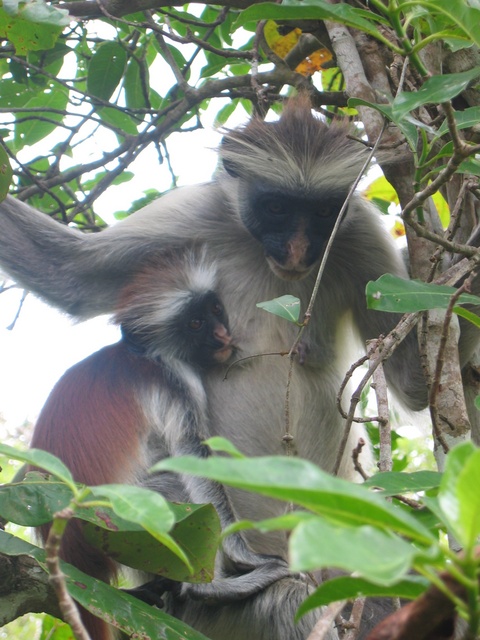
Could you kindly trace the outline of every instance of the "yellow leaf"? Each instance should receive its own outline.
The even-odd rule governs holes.
[[[297,43],[302,31],[297,27],[284,36],[279,33],[277,24],[272,20],[268,20],[264,28],[264,36],[268,45],[276,55],[283,59],[288,53]]]
[[[446,229],[450,222],[450,212],[448,204],[440,192],[436,192],[432,197],[434,203],[438,213],[443,228]]]
[[[270,49],[278,39],[282,37],[278,32],[278,28],[276,22],[272,20],[268,20],[264,27],[264,36],[267,43]]]
[[[324,64],[332,59],[332,54],[327,48],[323,48],[316,51],[311,54],[303,61],[297,66],[295,70],[299,73],[304,76],[309,77],[317,71],[321,70]]]
[[[381,176],[376,179],[364,190],[363,194],[367,199],[371,200],[375,198],[397,204],[399,204],[398,195],[393,187],[384,176]]]

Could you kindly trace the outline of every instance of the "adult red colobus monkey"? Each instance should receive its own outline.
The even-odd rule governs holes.
[[[305,309],[315,280],[315,271],[344,200],[364,161],[364,147],[347,138],[345,128],[334,125],[328,127],[313,115],[306,99],[290,101],[278,123],[266,123],[258,119],[227,134],[220,150],[220,168],[211,183],[177,189],[101,233],[87,235],[58,223],[11,198],[0,204],[0,264],[14,279],[52,304],[79,318],[115,311],[126,284],[154,257],[198,241],[205,245],[207,254],[217,263],[220,277],[217,290],[228,311],[239,357],[288,349],[294,340],[296,327],[258,309],[255,304],[287,293],[299,297]],[[303,337],[308,356],[304,365],[295,364],[290,393],[290,426],[295,452],[328,470],[333,469],[342,432],[342,420],[337,411],[335,397],[347,365],[353,359],[345,333],[351,325],[364,341],[388,332],[397,318],[365,309],[365,284],[388,272],[407,277],[405,267],[370,204],[354,194],[332,247],[309,326]],[[289,363],[280,357],[250,358],[230,372],[227,385],[216,367],[205,372],[205,384],[211,415],[210,431],[226,437],[249,456],[284,453],[284,393]],[[310,588],[303,580],[289,577],[279,580],[255,596],[239,602],[211,608],[191,600],[175,603],[174,613],[215,640],[305,640],[316,616],[304,617],[298,625],[293,622],[294,612]],[[427,405],[427,392],[421,371],[416,338],[412,334],[403,342],[384,368],[390,385],[406,406],[417,411]],[[265,498],[228,490],[236,513],[242,518],[257,519],[281,514],[285,506]],[[257,553],[286,555],[286,534],[278,532],[263,536],[253,533],[248,539]],[[469,355],[466,343],[460,344],[464,362]],[[349,462],[345,459],[340,473],[349,475]],[[355,443],[359,433],[351,434]]]
[[[217,508],[223,528],[235,521],[235,514],[222,486],[207,480],[197,480],[187,475],[181,479],[170,474],[149,475],[148,471],[158,460],[167,456],[186,455],[206,456],[210,453],[203,442],[208,436],[208,404],[202,379],[204,371],[227,362],[234,350],[226,313],[216,293],[217,275],[214,264],[208,261],[202,249],[178,250],[149,265],[134,277],[122,292],[114,320],[122,328],[122,341],[98,351],[68,370],[54,387],[38,418],[32,440],[32,447],[49,451],[62,459],[71,470],[76,481],[91,485],[106,483],[136,483],[161,492],[165,497],[186,502],[210,502]],[[222,603],[250,596],[288,573],[285,560],[252,553],[241,534],[233,534],[224,542],[214,581],[208,584],[184,584],[180,591],[181,596]],[[71,523],[63,542],[62,557],[88,574],[109,582],[115,576],[117,567],[105,554],[87,544],[77,523]],[[85,622],[92,638],[99,640],[110,637],[110,631],[103,621],[86,614]],[[46,538],[48,527],[44,527],[41,534]]]

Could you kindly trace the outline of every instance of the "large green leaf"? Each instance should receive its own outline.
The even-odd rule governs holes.
[[[21,117],[22,121],[16,123],[14,140],[16,149],[19,150],[25,146],[30,146],[41,140],[54,131],[65,116],[69,97],[68,91],[55,86],[55,89],[49,88],[40,94],[33,97],[25,103],[24,108],[40,109],[45,109],[45,111],[36,111],[31,118],[25,119],[28,112],[22,112]]]
[[[292,533],[289,539],[289,549],[290,565],[293,571],[312,571],[329,567],[341,569],[364,578],[378,585],[391,586],[407,575],[417,554],[415,546],[392,534],[370,526],[352,527],[335,526],[321,518],[314,518],[300,524]]]
[[[90,95],[100,98],[104,100],[109,100],[117,87],[124,73],[127,60],[127,54],[124,48],[117,42],[103,42],[96,50],[89,63],[88,69],[87,86],[87,90]]]
[[[114,128],[117,135],[122,137],[124,133],[132,135],[137,135],[137,125],[139,122],[122,110],[111,107],[102,107],[97,109],[97,113],[100,118],[105,124],[110,125]]]
[[[460,94],[472,81],[480,76],[480,67],[477,67],[460,73],[434,76],[428,79],[418,91],[414,92],[402,92],[398,94],[392,104],[392,108],[393,118],[401,119],[409,112],[425,104],[446,102]]]
[[[388,528],[428,544],[434,540],[431,533],[410,515],[362,487],[332,476],[305,460],[281,456],[240,459],[231,459],[216,457],[201,459],[187,456],[183,457],[166,459],[154,466],[154,471],[166,470],[206,477],[231,486],[253,491],[268,496],[300,505],[335,522],[339,522],[351,525],[370,525],[382,528]]]
[[[434,471],[424,470],[410,473],[400,472],[383,472],[375,474],[366,481],[363,486],[380,489],[383,496],[390,496],[405,493],[424,491],[436,488],[440,485],[442,474]]]
[[[438,496],[438,501],[447,522],[454,535],[464,548],[465,553],[471,552],[480,533],[480,450],[468,441],[453,448],[447,456],[445,470]]]
[[[376,281],[368,283],[366,287],[367,304],[368,308],[389,312],[406,313],[441,308],[446,309],[450,303],[451,297],[457,290],[453,287],[426,283],[416,280],[406,280],[390,274],[385,274]],[[468,294],[462,294],[456,304],[467,304],[480,305],[480,297]]]
[[[176,523],[170,533],[171,538],[188,559],[189,567],[169,546],[163,545],[163,538],[153,537],[138,524],[128,521],[106,508],[81,509],[78,513],[78,517],[85,521],[84,530],[85,537],[92,545],[101,549],[124,565],[153,574],[160,574],[178,581],[203,582],[213,578],[214,565],[221,529],[218,516],[212,505],[177,505],[169,504],[170,508],[175,518]]]
[[[145,500],[144,494],[135,492],[136,506],[134,515],[137,522],[128,520],[131,505],[127,500],[128,514],[123,505],[116,503],[120,516],[107,507],[93,506],[79,508],[75,516],[84,522],[84,535],[89,542],[126,565],[145,572],[158,573],[180,581],[200,582],[213,577],[213,568],[221,530],[217,513],[212,505],[180,505],[165,503],[160,495],[152,492],[153,501]],[[24,526],[37,526],[50,522],[54,514],[69,504],[73,498],[73,493],[67,485],[45,476],[39,472],[29,472],[23,482],[12,483],[0,487],[0,516],[6,520]],[[151,513],[150,524],[162,533],[154,536],[142,527],[145,508]],[[122,493],[130,488],[122,486]],[[188,568],[184,561],[185,555],[188,560]],[[178,558],[177,547],[182,550]],[[171,530],[170,536],[164,535]]]
[[[25,481],[0,486],[0,516],[8,521],[19,525],[32,527],[41,525],[51,521],[54,513],[66,507],[73,500],[73,492],[66,484],[50,478],[39,472],[32,472],[27,474]]]
[[[408,116],[404,117],[397,117],[393,112],[391,104],[373,103],[360,98],[351,98],[347,101],[349,107],[357,108],[359,106],[366,106],[377,110],[389,120],[393,122],[398,126],[405,137],[412,151],[416,151],[418,140],[418,129],[417,127],[420,123]]]
[[[46,471],[62,481],[74,490],[76,485],[70,472],[66,466],[55,456],[48,452],[37,449],[29,449],[25,451],[20,450],[5,444],[0,444],[0,453],[8,456],[13,459],[21,461],[37,467]]]
[[[132,57],[128,62],[124,80],[124,85],[126,104],[128,108],[138,109],[147,107],[146,96],[148,93],[150,84],[149,79],[149,72],[148,67],[144,62],[142,67],[136,58]]]
[[[170,616],[159,609],[148,605],[133,597],[85,574],[69,564],[62,562],[61,567],[66,579],[68,591],[77,602],[97,616],[101,618],[130,635],[133,628],[138,637],[171,640],[208,640],[205,636],[189,627],[182,622]],[[45,569],[45,551],[6,532],[0,530],[0,552],[11,556],[26,555],[35,558],[40,565]]]
[[[450,18],[452,24],[460,28],[473,43],[480,47],[480,6],[473,6],[473,2],[469,4],[464,0],[423,0],[422,5],[433,13],[440,13]]]
[[[68,26],[70,22],[69,14],[67,9],[58,8],[46,3],[44,0],[3,0],[2,4],[3,8],[9,15],[21,17],[37,26],[40,24],[46,24],[55,25],[63,27]]]
[[[281,5],[267,2],[250,6],[240,14],[235,26],[242,26],[250,22],[256,22],[260,20],[272,19],[277,21],[290,20],[332,20],[360,30],[375,36],[380,34],[374,21],[385,21],[380,15],[369,12],[344,4],[331,4],[324,0],[304,0],[300,3],[296,0],[285,0]]]
[[[25,55],[28,51],[37,50],[44,50],[51,49],[60,35],[66,22],[61,23],[64,18],[65,13],[59,14],[57,9],[52,9],[56,12],[55,17],[52,13],[52,22],[32,20],[25,14],[19,15],[17,12],[19,1],[12,2],[4,0],[2,6],[0,6],[0,37],[7,39],[14,45],[17,55]],[[60,16],[60,22],[56,21],[56,16]],[[43,6],[51,7],[51,5],[42,4]]]
[[[417,576],[408,576],[400,580],[391,586],[374,584],[363,578],[348,576],[342,576],[322,583],[313,594],[302,603],[297,611],[296,617],[298,618],[315,608],[327,605],[332,602],[348,599],[352,600],[359,596],[376,597],[397,597],[405,599],[414,599],[423,593],[428,586],[428,582],[424,578]]]
[[[107,497],[115,513],[120,516],[130,521],[138,524],[157,540],[167,547],[176,555],[192,570],[188,557],[168,533],[174,524],[174,516],[165,498],[159,493],[137,486],[109,484],[96,486],[91,488],[92,494],[97,497]]]

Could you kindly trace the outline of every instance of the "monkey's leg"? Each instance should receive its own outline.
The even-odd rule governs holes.
[[[290,576],[277,581],[251,597],[241,600],[234,599],[228,604],[209,603],[189,597],[177,597],[166,594],[165,598],[167,611],[203,633],[212,640],[285,640],[306,640],[321,614],[321,609],[312,610],[296,622],[295,615],[300,604],[314,591],[315,587],[306,578]],[[324,640],[339,640],[334,625],[327,633]]]

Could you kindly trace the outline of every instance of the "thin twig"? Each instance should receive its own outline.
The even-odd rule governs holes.
[[[323,640],[331,633],[334,622],[336,618],[340,613],[346,604],[346,601],[339,601],[330,604],[323,612],[319,620],[318,620],[310,634],[306,640]]]

